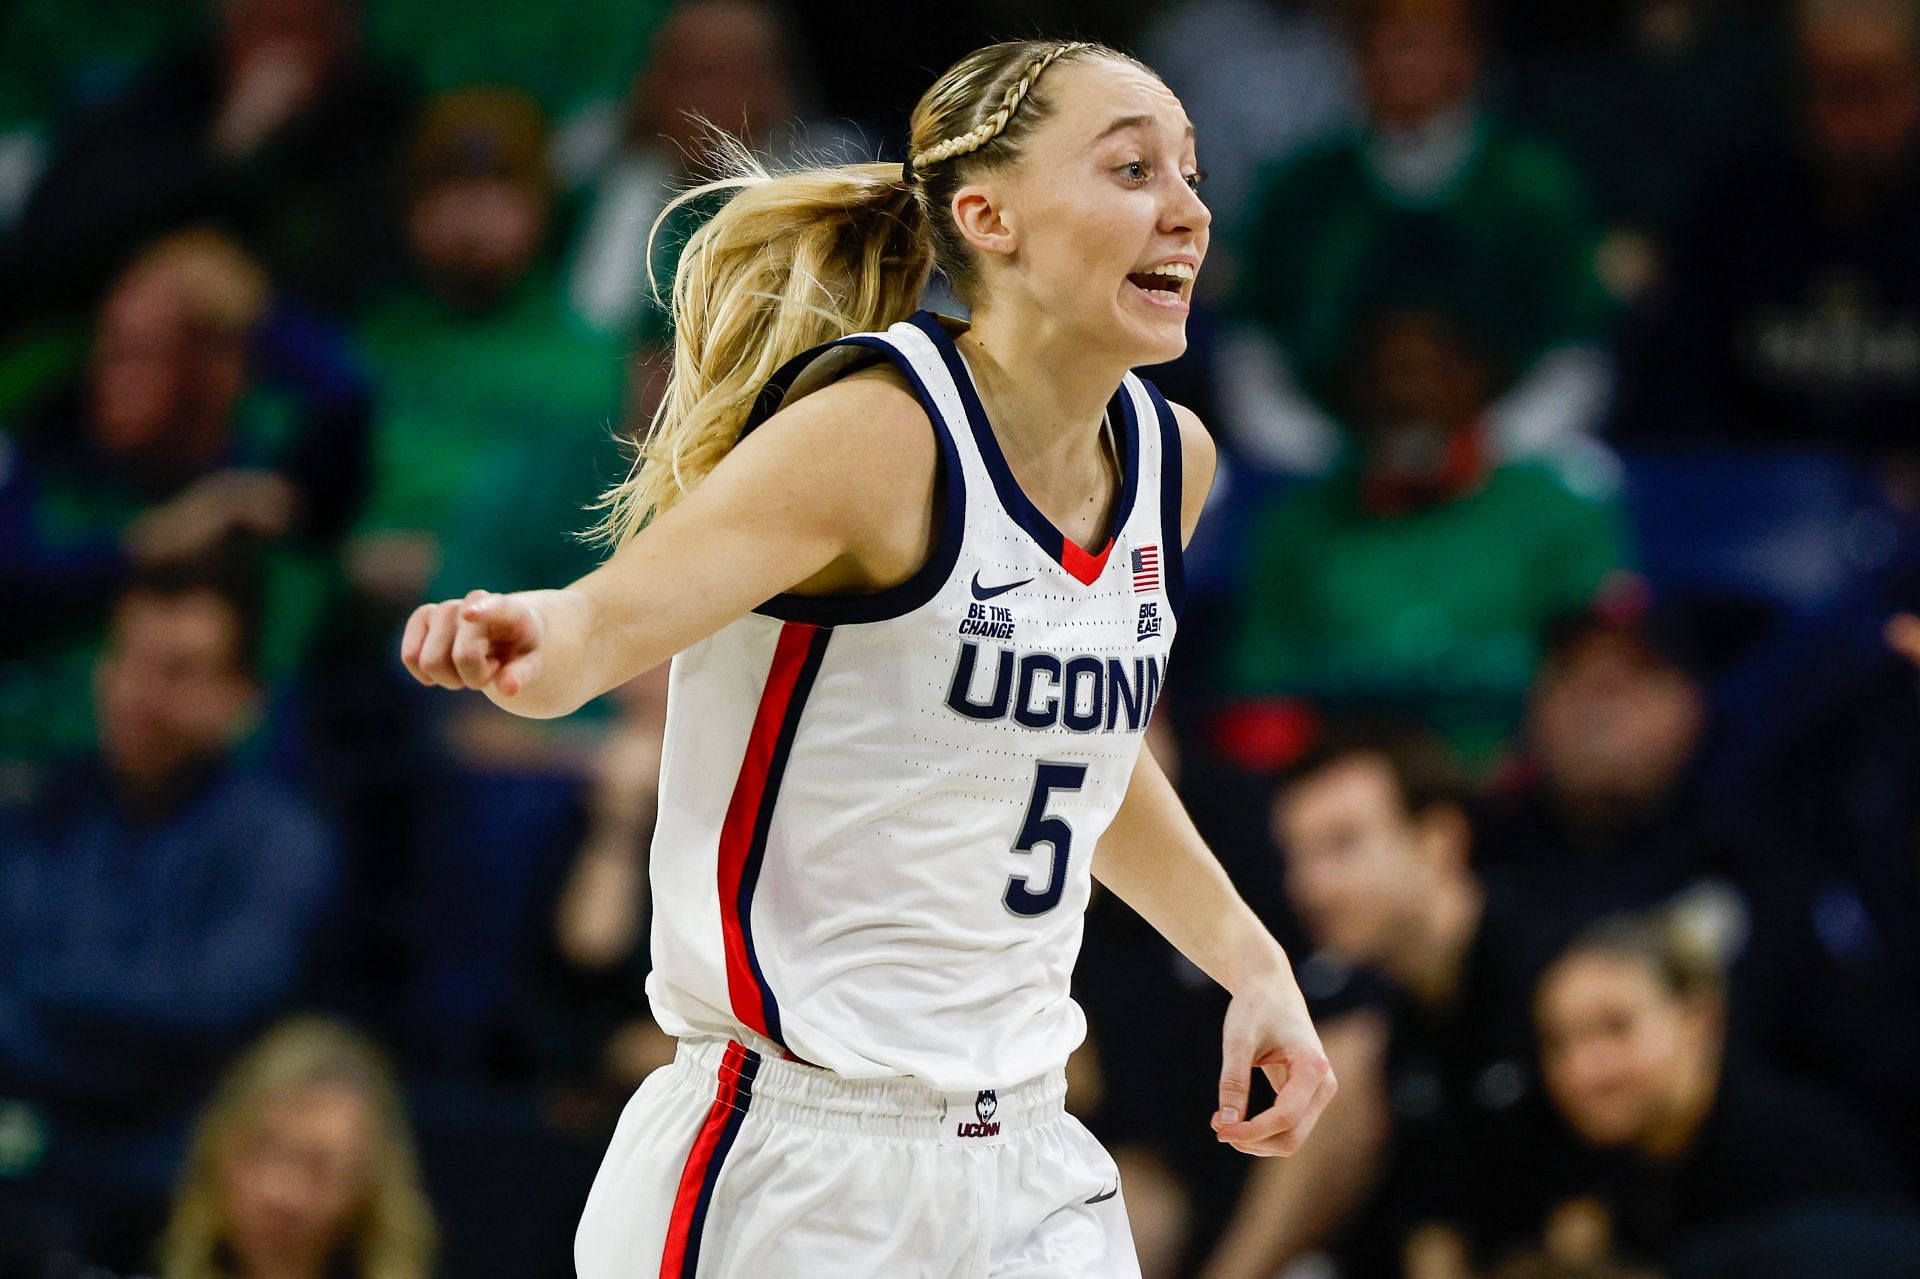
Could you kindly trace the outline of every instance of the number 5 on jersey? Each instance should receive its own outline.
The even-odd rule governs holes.
[[[1032,794],[1013,851],[1032,854],[1042,844],[1051,850],[1051,866],[1044,888],[1035,892],[1027,875],[1011,875],[1003,900],[1007,908],[1016,915],[1031,917],[1046,913],[1060,904],[1066,883],[1073,832],[1066,819],[1046,812],[1047,804],[1053,791],[1077,791],[1083,786],[1088,769],[1084,764],[1041,762],[1037,766]]]

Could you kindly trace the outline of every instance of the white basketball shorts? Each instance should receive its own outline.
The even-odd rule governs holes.
[[[1062,1107],[1066,1084],[1061,1071],[1004,1089],[947,1094],[905,1079],[855,1081],[717,1039],[683,1039],[673,1062],[650,1075],[625,1108],[588,1199],[576,1237],[575,1258],[580,1279],[971,1279],[1138,1279],[1139,1271],[1113,1161],[1092,1135]]]

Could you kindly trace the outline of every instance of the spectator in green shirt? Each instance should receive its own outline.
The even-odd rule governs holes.
[[[1622,532],[1605,471],[1583,475],[1573,464],[1499,459],[1490,441],[1490,415],[1500,367],[1477,316],[1473,276],[1457,273],[1454,282],[1394,268],[1388,259],[1385,292],[1361,314],[1345,381],[1354,438],[1349,453],[1330,475],[1286,492],[1258,518],[1250,544],[1231,669],[1241,690],[1254,695],[1299,695],[1345,713],[1378,712],[1422,719],[1475,760],[1488,761],[1516,726],[1545,625],[1592,601],[1608,574],[1622,563]]]
[[[532,100],[512,89],[474,88],[444,95],[430,105],[412,149],[411,192],[404,216],[415,281],[372,311],[358,332],[383,391],[375,435],[374,491],[349,559],[350,572],[363,593],[402,615],[432,587],[458,593],[483,580],[532,585],[569,580],[592,567],[594,556],[571,535],[592,521],[585,509],[614,478],[621,461],[611,428],[621,413],[625,363],[619,347],[575,319],[545,258],[550,204],[544,119]]]
[[[1498,340],[1510,355],[1515,376],[1489,408],[1487,444],[1504,457],[1578,449],[1604,404],[1609,368],[1599,348],[1604,300],[1593,271],[1595,237],[1576,176],[1554,151],[1517,135],[1478,104],[1482,48],[1467,0],[1372,0],[1362,8],[1356,36],[1369,108],[1369,124],[1355,135],[1302,154],[1271,175],[1249,213],[1235,308],[1242,324],[1220,359],[1227,424],[1243,452],[1262,465],[1294,473],[1322,473],[1337,452],[1340,432],[1331,404],[1341,385],[1338,366],[1371,265],[1384,247],[1422,226],[1437,227],[1497,298]]]

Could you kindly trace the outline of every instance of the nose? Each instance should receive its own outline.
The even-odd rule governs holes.
[[[1212,214],[1199,194],[1184,176],[1176,173],[1171,178],[1173,191],[1163,210],[1160,230],[1166,234],[1204,235],[1210,226]]]

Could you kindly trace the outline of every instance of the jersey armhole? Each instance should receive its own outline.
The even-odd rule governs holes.
[[[1178,618],[1184,602],[1184,531],[1183,514],[1184,482],[1179,424],[1165,398],[1150,381],[1139,379],[1153,406],[1159,425],[1160,436],[1161,538],[1164,548],[1165,589],[1171,611]]]
[[[779,593],[753,610],[756,614],[823,627],[879,622],[903,616],[931,601],[951,574],[958,558],[963,535],[966,504],[965,475],[958,451],[935,400],[910,358],[890,341],[875,335],[855,335],[807,351],[778,370],[761,394],[742,432],[743,436],[777,411],[808,369],[837,348],[865,347],[891,362],[907,380],[927,416],[937,444],[936,500],[941,508],[936,520],[934,542],[925,563],[905,582],[874,592],[819,596]],[[835,378],[876,361],[850,361],[832,374]]]

